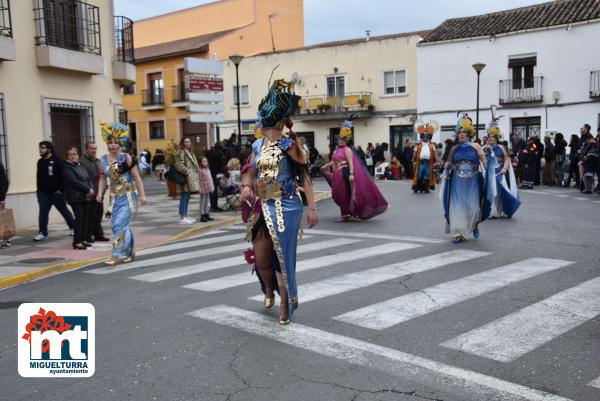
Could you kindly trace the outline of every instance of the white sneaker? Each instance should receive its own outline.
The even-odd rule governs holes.
[[[38,242],[45,240],[48,238],[47,236],[42,234],[43,233],[38,233],[33,239],[33,241]]]
[[[189,217],[186,217],[186,218],[190,223],[191,224],[195,223],[196,221],[197,220]]]
[[[189,225],[193,223],[193,221],[192,223],[189,219],[185,218],[182,218],[179,222],[180,225]]]

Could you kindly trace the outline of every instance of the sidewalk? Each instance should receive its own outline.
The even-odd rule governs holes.
[[[49,225],[49,239],[39,242],[33,242],[32,238],[38,233],[38,228],[34,227],[20,231],[17,236],[13,238],[11,247],[0,250],[0,289],[56,273],[73,269],[108,258],[112,247],[112,242],[95,242],[92,247],[85,251],[72,249],[72,239],[65,223]],[[145,177],[144,182],[148,203],[140,207],[132,225],[134,233],[136,250],[158,245],[222,227],[234,224],[240,221],[240,212],[230,211],[210,214],[215,220],[208,223],[197,222],[191,225],[179,225],[178,206],[180,200],[167,197],[166,182],[158,182],[155,177]],[[193,195],[190,202],[189,213],[190,217],[199,219],[198,195]],[[327,183],[317,181],[316,186],[320,191],[318,199],[325,199],[329,197]],[[108,238],[111,234],[110,220],[103,220],[104,233]],[[225,199],[220,199],[220,205],[224,204]],[[39,213],[36,209],[33,213]]]

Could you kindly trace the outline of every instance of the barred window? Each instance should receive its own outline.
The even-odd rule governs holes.
[[[49,103],[49,109],[51,128],[51,140],[54,146],[56,154],[64,158],[69,147],[77,146],[80,150],[84,148],[85,143],[94,141],[93,119],[93,109],[91,106],[60,103]]]

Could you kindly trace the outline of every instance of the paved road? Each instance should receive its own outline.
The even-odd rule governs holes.
[[[6,400],[267,400],[431,400],[458,401],[513,400],[600,401],[600,328],[600,279],[597,247],[599,196],[584,196],[573,190],[543,188],[521,194],[524,204],[515,218],[483,222],[481,239],[454,246],[444,234],[438,195],[413,195],[406,183],[385,182],[380,185],[393,207],[383,216],[368,222],[332,223],[337,211],[331,201],[320,203],[321,225],[307,232],[299,251],[300,306],[290,327],[276,325],[277,307],[265,312],[257,282],[242,258],[244,227],[238,226],[139,253],[137,262],[111,270],[98,265],[0,292],[0,387]],[[96,374],[90,379],[21,379],[16,370],[16,306],[25,301],[92,302],[96,307],[97,351]]]

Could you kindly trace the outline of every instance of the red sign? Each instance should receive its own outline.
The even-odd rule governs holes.
[[[217,91],[222,92],[224,89],[223,79],[204,76],[188,76],[188,86],[189,90],[206,91]]]

